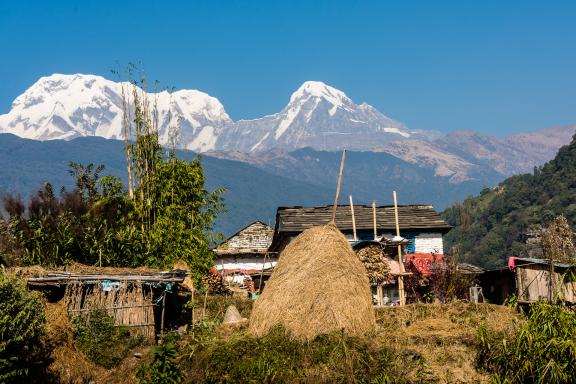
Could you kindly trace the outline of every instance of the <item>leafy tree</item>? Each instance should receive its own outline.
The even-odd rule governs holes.
[[[197,281],[212,265],[212,253],[209,248],[220,236],[213,233],[212,226],[217,214],[223,209],[221,188],[211,192],[205,190],[205,179],[200,157],[191,161],[177,160],[174,151],[166,153],[159,144],[156,105],[147,99],[144,80],[123,87],[124,125],[128,180],[127,189],[115,176],[101,176],[105,166],[86,165],[70,162],[69,174],[75,178],[75,188],[69,192],[62,188],[59,197],[48,182],[25,205],[19,197],[7,196],[3,203],[10,217],[7,223],[0,222],[0,236],[9,260],[15,259],[25,264],[59,265],[77,262],[94,265],[171,267],[175,260],[184,259],[190,266]]]
[[[559,262],[570,263],[574,263],[576,255],[576,251],[573,240],[573,233],[568,225],[566,218],[563,216],[557,216],[554,220],[542,234],[542,246],[545,257],[549,260]]]
[[[576,222],[576,141],[574,138],[570,144],[561,148],[555,158],[530,174],[511,176],[494,189],[484,190],[476,197],[469,197],[462,202],[447,209],[442,213],[443,218],[454,227],[445,237],[447,248],[457,245],[461,251],[461,260],[489,268],[499,267],[505,264],[509,256],[525,254],[524,235],[537,226],[548,226],[558,215],[564,215],[568,226],[573,226]]]

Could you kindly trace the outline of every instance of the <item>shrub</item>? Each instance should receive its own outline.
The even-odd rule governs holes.
[[[73,322],[73,326],[76,342],[80,350],[92,361],[106,368],[111,368],[116,366],[120,361],[126,357],[131,350],[144,340],[140,337],[132,337],[125,327],[115,327],[113,318],[107,313],[106,309],[100,308],[91,310],[88,314],[76,317]]]
[[[163,339],[160,345],[153,349],[152,354],[152,361],[150,365],[143,364],[138,367],[136,378],[138,384],[178,384],[182,382],[182,375],[176,362],[177,353],[176,340],[173,334],[168,334]]]
[[[41,338],[44,334],[45,318],[43,302],[40,296],[27,290],[24,282],[12,276],[7,276],[0,271],[0,382],[21,382],[23,378],[29,376],[31,364],[41,357]]]
[[[491,332],[484,327],[479,328],[477,338],[479,349],[477,363],[479,367],[493,374],[494,382],[519,383],[576,383],[576,372],[574,368],[576,364],[576,313],[566,308],[541,302],[531,305],[528,321],[509,334],[500,334]]]

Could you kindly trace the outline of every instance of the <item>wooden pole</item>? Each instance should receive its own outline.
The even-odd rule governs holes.
[[[341,162],[339,174],[338,178],[337,187],[334,204],[333,207],[332,218],[330,223],[335,224],[337,206],[338,204],[338,199],[341,187],[341,184],[344,166],[345,162],[346,154],[346,150],[347,149],[343,148]]]
[[[404,267],[402,259],[402,251],[400,243],[397,248],[398,252],[398,260],[400,273],[398,277],[398,284],[400,304],[401,306],[405,305],[404,279],[403,278],[404,271]],[[400,231],[398,213],[397,196],[396,191],[393,191],[394,207],[395,216],[396,232],[397,236],[400,236]]]
[[[265,268],[266,258],[268,254],[268,252],[266,252],[264,256],[264,259],[262,268],[260,276],[258,292],[259,295],[261,292],[261,288],[262,284],[263,274]]]
[[[351,213],[352,218],[353,234],[354,241],[357,241],[357,236],[355,219],[355,215],[354,211],[353,200],[352,195],[349,196]]]
[[[160,325],[161,331],[161,335],[165,334],[164,333],[165,317],[166,296],[168,292],[164,291],[163,296],[162,303],[161,322],[161,327]]]
[[[376,204],[375,200],[373,200],[372,205],[373,227],[374,235],[373,233],[374,239],[376,241],[378,236],[377,231],[377,223],[376,208]],[[376,293],[377,297],[377,306],[382,306],[383,304],[383,294],[382,287],[381,283],[377,283],[377,289]]]
[[[194,327],[195,323],[195,296],[194,294],[196,289],[193,285],[192,287],[192,292],[191,296],[192,306],[192,315],[191,313],[192,319],[192,324]]]
[[[205,317],[207,301],[208,291],[208,287],[206,287],[205,295],[204,297],[203,310],[202,319],[204,322]]]
[[[375,200],[373,200],[372,205],[373,223],[373,227],[374,233],[373,238],[374,236],[374,240],[377,240],[377,230],[376,211],[376,204]]]

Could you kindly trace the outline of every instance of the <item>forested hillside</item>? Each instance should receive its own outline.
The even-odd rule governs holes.
[[[555,158],[541,167],[535,168],[533,174],[527,174],[510,177],[493,189],[486,188],[476,197],[467,198],[463,203],[456,204],[443,212],[444,219],[455,228],[445,237],[447,249],[459,255],[460,260],[491,268],[504,265],[508,257],[514,255],[522,255],[524,251],[523,236],[527,230],[547,225],[560,213],[566,217],[570,225],[574,225],[576,218],[576,135],[570,144],[561,148]]]

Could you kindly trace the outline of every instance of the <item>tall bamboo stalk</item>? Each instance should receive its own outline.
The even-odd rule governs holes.
[[[402,251],[400,243],[397,248],[398,252],[399,273],[398,280],[398,284],[400,304],[402,306],[406,305],[405,304],[404,277],[404,267],[402,257]],[[400,229],[399,224],[398,211],[397,198],[396,191],[393,191],[394,207],[395,217],[396,231],[396,235],[400,238]]]
[[[335,199],[333,207],[331,223],[335,225],[336,214],[338,202],[339,194],[340,193],[342,177],[345,163],[346,155],[346,150],[347,149],[343,148],[341,161],[338,179],[336,192]]]

